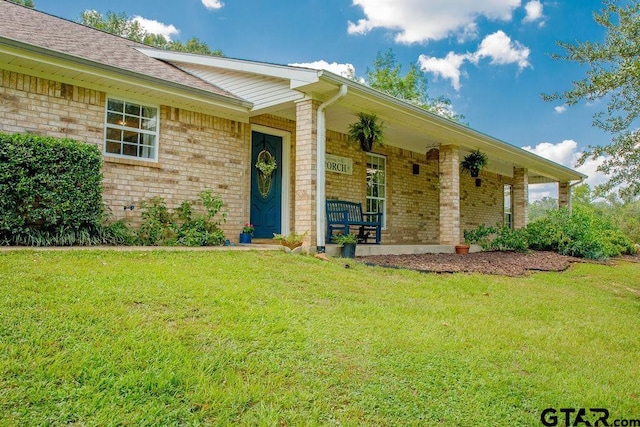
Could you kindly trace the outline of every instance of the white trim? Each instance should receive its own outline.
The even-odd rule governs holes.
[[[285,235],[289,235],[290,227],[290,202],[291,161],[290,157],[291,153],[291,132],[256,124],[251,124],[251,132],[255,131],[265,134],[276,136],[282,138],[282,158],[287,160],[281,162],[282,166],[281,211],[281,234]],[[250,214],[251,204],[249,199],[249,216]],[[251,179],[251,173],[248,178]],[[251,194],[248,195],[250,200]]]
[[[371,200],[381,200],[383,204],[382,230],[386,230],[387,216],[388,192],[388,167],[387,156],[374,153],[370,152],[366,152],[365,165],[368,164],[369,157],[381,159],[383,160],[384,170],[384,197],[376,197],[368,196],[365,190],[365,197],[366,201]],[[380,162],[376,163],[380,165]]]
[[[155,104],[151,104],[132,99],[107,94],[105,101],[103,143],[103,148],[102,152],[104,157],[117,158],[142,161],[150,163],[158,163],[160,143],[160,106]],[[108,121],[109,107],[108,109],[109,100],[120,101],[127,103],[136,104],[145,107],[155,108],[156,112],[156,131],[152,132],[148,131],[142,132],[145,129],[138,128],[137,130],[144,134],[155,134],[154,157],[150,158],[120,154],[116,154],[107,152],[107,134],[108,128],[119,129],[128,129],[123,126],[109,126]],[[127,128],[131,130],[136,128]]]
[[[326,227],[326,214],[325,210],[326,200],[326,169],[325,165],[326,153],[326,121],[325,112],[326,108],[346,95],[348,90],[347,85],[342,85],[338,93],[320,105],[317,110],[316,129],[316,151],[317,155],[316,172],[316,235],[316,245],[319,251],[324,250],[326,243],[325,239]]]
[[[188,53],[160,50],[151,48],[135,47],[136,50],[152,58],[172,62],[179,62],[187,64],[191,64],[202,65],[260,75],[266,75],[290,80],[291,88],[298,86],[317,82],[319,79],[319,70],[291,66],[287,66],[225,57],[209,56]]]

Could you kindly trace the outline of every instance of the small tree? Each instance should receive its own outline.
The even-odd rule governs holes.
[[[425,75],[416,64],[412,64],[406,74],[402,76],[402,66],[398,64],[394,53],[390,48],[386,53],[378,52],[371,69],[367,69],[366,76],[367,84],[371,87],[385,93],[451,120],[461,123],[464,119],[463,115],[455,114],[452,109],[451,101],[445,97],[431,98],[428,94],[428,82]]]
[[[570,105],[576,105],[580,100],[592,101],[607,99],[607,112],[599,112],[594,115],[593,125],[612,135],[612,143],[604,146],[589,147],[577,164],[582,165],[589,159],[596,159],[604,155],[605,159],[598,167],[599,171],[611,176],[610,180],[597,189],[601,192],[608,192],[621,185],[620,195],[627,199],[640,193],[640,131],[638,131],[638,120],[640,116],[640,59],[640,0],[630,0],[621,6],[617,0],[603,0],[604,8],[601,12],[594,14],[594,20],[606,30],[605,41],[601,43],[589,42],[557,42],[565,53],[551,55],[554,59],[572,61],[589,67],[584,78],[575,82],[570,90],[561,93],[543,94],[543,99],[550,101],[561,100]]]

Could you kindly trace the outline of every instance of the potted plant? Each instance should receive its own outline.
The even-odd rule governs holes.
[[[359,120],[349,125],[348,134],[350,140],[354,142],[359,142],[363,150],[367,152],[371,151],[374,143],[383,144],[383,123],[379,123],[376,115],[363,113],[361,111],[358,115]]]
[[[307,233],[300,234],[293,231],[287,235],[279,234],[274,233],[274,240],[280,241],[282,245],[292,251],[301,246],[305,237]]]
[[[341,249],[341,257],[346,258],[355,258],[356,247],[358,240],[357,234],[349,233],[351,234],[340,234],[333,237],[332,241],[338,245]]]
[[[455,250],[456,254],[468,254],[470,249],[470,245],[469,244],[465,242],[464,244],[460,244],[455,246]]]
[[[244,244],[250,244],[252,241],[252,237],[255,230],[253,224],[251,224],[247,222],[244,226],[242,232],[239,236],[239,243]]]
[[[479,173],[488,163],[488,159],[486,154],[477,150],[464,157],[461,163],[462,169],[468,172],[474,178],[478,177]]]

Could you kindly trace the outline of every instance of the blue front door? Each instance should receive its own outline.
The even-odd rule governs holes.
[[[251,190],[250,220],[255,229],[254,238],[272,238],[274,233],[281,233],[282,205],[282,137],[275,136],[253,131],[252,136]],[[260,170],[256,167],[257,163],[267,165],[267,169]]]

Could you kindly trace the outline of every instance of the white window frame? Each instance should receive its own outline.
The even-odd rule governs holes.
[[[504,184],[504,194],[503,198],[504,210],[504,226],[511,228],[513,228],[513,186],[510,184]]]
[[[382,189],[383,197],[377,196],[369,196],[369,184],[367,181],[366,197],[366,207],[365,211],[372,212],[369,201],[382,202],[383,207],[382,212],[382,229],[386,229],[387,207],[387,189],[388,175],[387,160],[386,156],[372,153],[366,153],[367,180],[368,180],[368,164],[382,165],[382,169],[378,168],[384,172],[384,179],[382,185],[377,182],[378,190]],[[381,194],[380,190],[377,194]]]
[[[107,96],[105,107],[105,114],[104,143],[103,152],[104,156],[126,159],[130,159],[149,162],[158,162],[160,131],[160,107],[157,105],[152,105],[137,101],[116,96]],[[123,146],[125,142],[122,135],[120,141],[108,138],[109,129],[135,132],[141,135],[147,135],[153,137],[153,156],[149,157],[135,156],[123,153]],[[155,110],[155,117],[144,117],[142,111],[138,116],[130,115],[130,117],[139,119],[139,127],[126,126],[126,104],[138,105],[142,108],[149,108]],[[121,102],[125,105],[123,113],[125,117],[124,122],[120,124],[109,123],[109,113],[117,112],[109,109],[109,102]],[[110,141],[113,142],[119,142],[121,147],[121,153],[115,153],[107,151],[107,146]],[[142,124],[143,120],[155,120],[155,130],[144,129]],[[142,145],[139,141],[135,146],[139,148]]]

